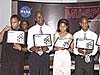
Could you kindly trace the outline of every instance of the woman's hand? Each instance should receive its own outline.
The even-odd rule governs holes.
[[[6,27],[2,30],[7,31],[11,29],[11,26],[7,25],[6,26]]]
[[[42,47],[42,51],[44,51],[44,52],[50,49],[46,46],[42,46],[41,49]]]
[[[55,52],[56,51],[60,50],[64,50],[64,47],[54,47]]]
[[[15,49],[21,51],[21,46],[19,44],[15,43],[13,45],[14,50]]]

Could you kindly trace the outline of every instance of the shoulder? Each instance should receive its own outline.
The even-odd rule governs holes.
[[[78,31],[73,34],[73,36],[77,35],[81,33],[81,30]]]
[[[89,29],[89,33],[94,36],[96,36],[98,35],[94,32],[90,30]]]
[[[70,33],[67,34],[70,36],[72,36],[72,34]]]
[[[46,28],[52,29],[51,28],[49,25],[44,25],[45,29]]]
[[[54,32],[54,37],[59,37],[59,33],[57,31],[55,34]]]
[[[38,25],[33,25],[35,26],[30,27],[28,31],[33,31],[37,26]]]
[[[72,39],[73,39],[73,35],[70,33],[68,33],[69,37]]]
[[[57,31],[54,35],[54,36],[58,36],[59,34]]]

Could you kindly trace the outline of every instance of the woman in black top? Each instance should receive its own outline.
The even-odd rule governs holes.
[[[24,59],[24,52],[22,52],[22,48],[21,45],[14,43],[7,43],[7,33],[9,29],[10,31],[10,27],[8,26],[6,26],[2,31],[0,34],[1,38],[0,36],[0,42],[2,42],[2,46],[1,61],[1,74],[0,75],[23,75],[24,67],[24,61],[23,63]],[[18,16],[19,15],[12,15],[10,19],[11,25],[11,29],[15,31],[19,31],[20,30],[19,27],[20,20]]]

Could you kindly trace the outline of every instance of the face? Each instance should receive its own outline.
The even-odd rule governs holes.
[[[11,24],[12,28],[16,30],[16,28],[17,30],[19,26],[19,22],[17,18],[12,18],[10,22],[11,22]]]
[[[28,28],[27,22],[24,21],[21,25],[22,29],[25,30]]]
[[[44,18],[43,14],[39,13],[37,13],[36,18],[37,23],[42,26],[44,22]]]
[[[61,23],[59,26],[60,32],[66,32],[66,31],[68,27],[65,23]]]
[[[83,30],[86,31],[88,30],[89,24],[88,26],[88,21],[85,19],[84,18],[80,24]]]

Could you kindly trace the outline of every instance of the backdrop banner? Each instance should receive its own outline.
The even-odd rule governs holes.
[[[35,24],[34,17],[34,13],[38,10],[42,10],[44,12],[45,16],[45,22],[49,25],[50,25],[53,30],[55,31],[57,27],[57,23],[59,19],[64,18],[65,18],[69,20],[69,25],[70,23],[69,27],[70,28],[69,30],[71,34],[72,32],[72,34],[80,29],[80,27],[79,22],[81,17],[83,16],[87,16],[89,19],[89,21],[90,29],[98,34],[100,33],[100,24],[99,26],[100,22],[100,1],[95,2],[91,2],[77,3],[47,3],[33,2],[23,1],[19,1],[18,4],[18,13],[20,16],[22,20],[28,20],[30,24],[30,26],[34,25]]]

